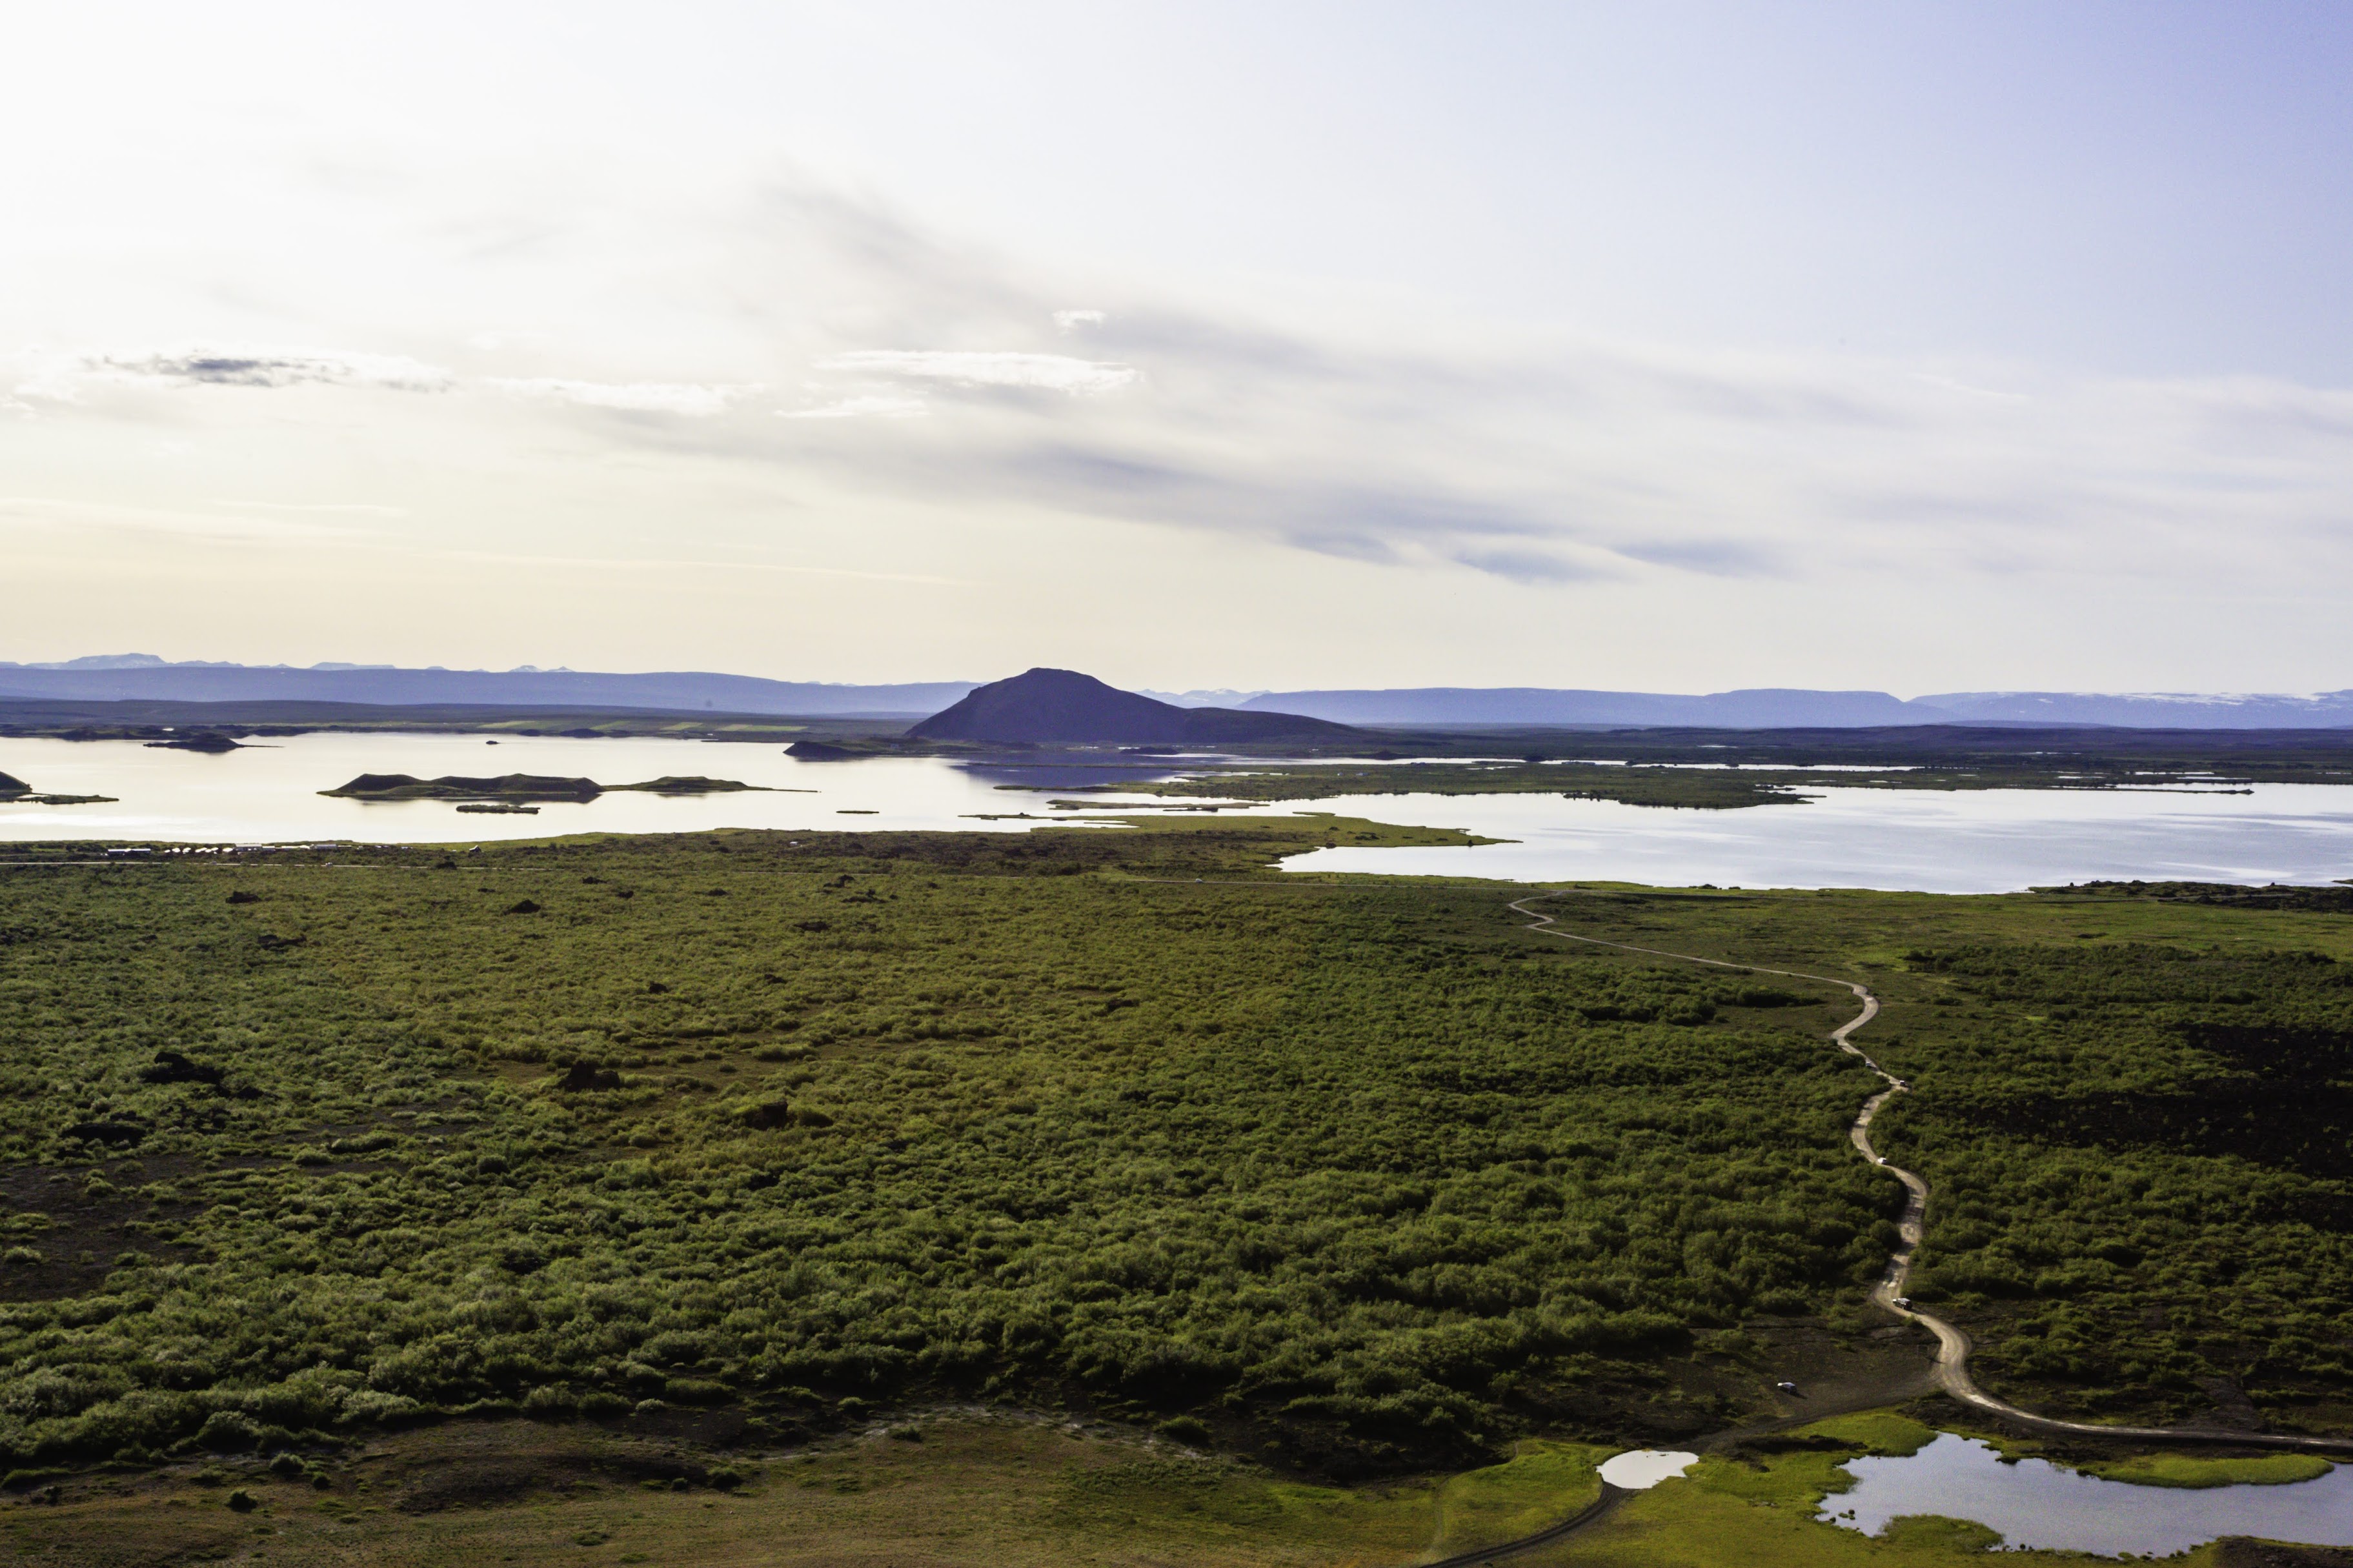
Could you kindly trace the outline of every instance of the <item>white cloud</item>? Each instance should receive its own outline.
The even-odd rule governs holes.
[[[685,383],[611,383],[558,378],[490,378],[485,384],[518,395],[546,397],[582,406],[629,412],[662,413],[703,418],[724,413],[735,400],[761,390],[757,384],[717,385]]]
[[[1139,374],[1134,366],[1046,353],[1007,352],[871,350],[838,354],[818,361],[818,369],[941,382],[970,387],[1036,388],[1079,395],[1110,393],[1135,383]]]
[[[2123,601],[2199,603],[2206,650],[2273,647],[2273,627],[2328,625],[2327,591],[2353,572],[2353,393],[2253,378],[2143,379],[2000,363],[1630,345],[1335,300],[1252,310],[1129,281],[1117,293],[943,241],[873,205],[783,181],[705,215],[691,255],[614,254],[596,233],[550,258],[499,262],[498,289],[441,304],[446,338],[427,338],[434,300],[314,325],[219,329],[210,342],[417,343],[421,358],[304,349],[91,352],[31,362],[22,399],[47,421],[0,420],[0,457],[20,489],[91,499],[82,511],[6,502],[0,521],[215,534],[338,519],[275,502],[147,511],[97,504],[118,497],[366,495],[414,508],[416,549],[459,538],[501,563],[595,552],[618,584],[650,518],[664,519],[663,557],[726,582],[730,552],[813,550],[841,572],[987,554],[1060,583],[1124,583],[1121,563],[1153,558],[1331,598],[1314,613],[1377,644],[1403,624],[1345,605],[1429,600],[1433,631],[1396,634],[1392,666],[1509,638],[1554,612],[1592,630],[1580,656],[1638,661],[1845,660],[1873,684],[1887,662],[1910,659],[1928,689],[2008,681],[1955,647],[2122,647]],[[1791,595],[1829,595],[1882,616],[1878,640],[1817,655]],[[926,632],[1017,642],[1025,631],[977,608]],[[1094,342],[1062,335],[1117,317],[1119,362],[1052,352]],[[76,342],[147,341],[137,328],[100,318]],[[456,389],[459,397],[325,396],[370,388]],[[544,300],[504,290],[540,276],[574,279]],[[2278,683],[2252,660],[2231,666],[2237,683]],[[103,582],[113,541],[81,547]],[[279,398],[192,390],[316,388]],[[1108,299],[1105,311],[1059,310],[1071,297]],[[1136,616],[1176,616],[1141,593]],[[991,348],[874,349],[879,342]]]
[[[869,417],[918,417],[928,413],[928,405],[919,397],[888,395],[870,395],[850,397],[805,409],[777,411],[779,416],[797,419],[823,419]]]
[[[300,348],[265,348],[201,344],[165,350],[81,353],[51,358],[32,379],[16,388],[18,394],[70,402],[83,384],[93,382],[141,383],[169,385],[216,385],[254,388],[280,388],[308,384],[330,384],[417,392],[444,391],[455,384],[448,372],[406,356]]]

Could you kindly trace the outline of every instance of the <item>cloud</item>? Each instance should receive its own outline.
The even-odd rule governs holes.
[[[1503,549],[1467,549],[1455,552],[1450,558],[1461,565],[1524,584],[1554,584],[1620,576],[1623,574],[1603,572],[1543,551]]]
[[[328,385],[416,392],[445,392],[456,384],[449,372],[404,355],[293,348],[227,347],[208,344],[164,350],[92,352],[36,357],[35,374],[14,388],[17,395],[70,404],[93,384],[276,389],[305,385]]]
[[[237,349],[208,346],[139,355],[103,355],[87,362],[92,374],[186,384],[269,388],[317,384],[376,387],[405,391],[442,391],[453,384],[449,373],[405,356],[307,350]]]
[[[16,399],[58,417],[90,386],[470,390],[493,396],[354,401],[348,423],[408,452],[444,454],[477,439],[501,463],[561,422],[585,452],[659,475],[672,494],[704,481],[723,510],[753,492],[811,516],[963,530],[974,516],[1177,531],[1404,573],[1473,571],[1535,591],[1600,582],[1686,588],[1862,574],[1913,592],[1928,572],[2007,584],[2032,574],[2251,585],[2353,563],[2353,393],[2249,377],[2137,379],[1995,364],[1633,344],[1319,299],[1311,309],[1205,302],[1134,281],[1114,288],[949,240],[881,205],[784,176],[661,232],[663,250],[616,250],[607,230],[543,226],[570,289],[535,315],[506,291],[448,312],[448,356],[468,377],[401,355],[324,350],[200,348],[76,354],[37,361]],[[260,430],[259,398],[204,396],[206,417]],[[314,469],[289,493],[338,493],[341,475]]]
[[[758,384],[712,385],[686,383],[612,383],[559,378],[489,378],[484,384],[500,391],[524,396],[545,397],[581,406],[628,412],[668,414],[704,418],[724,413],[738,399],[762,390]]]
[[[1780,549],[1753,542],[1694,537],[1687,540],[1641,541],[1616,543],[1614,552],[1630,560],[1725,578],[1748,578],[1789,575],[1790,565]]]
[[[807,408],[776,411],[781,417],[798,419],[826,419],[868,417],[909,417],[924,416],[928,411],[928,405],[921,397],[890,395],[871,395],[843,398],[835,402]]]
[[[1132,385],[1139,377],[1135,367],[1048,353],[1008,352],[868,350],[838,354],[818,361],[817,369],[946,383],[961,386],[1040,389],[1077,395],[1101,395]]]

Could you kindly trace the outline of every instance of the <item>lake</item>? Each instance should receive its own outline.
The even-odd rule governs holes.
[[[2082,1474],[2034,1458],[2004,1464],[1996,1449],[1982,1442],[1943,1432],[1913,1456],[1858,1458],[1841,1467],[1857,1479],[1852,1489],[1826,1498],[1820,1519],[1875,1535],[1893,1519],[1926,1514],[1971,1521],[1998,1531],[2008,1548],[2070,1551],[2102,1555],[2168,1556],[2229,1534],[2311,1545],[2353,1545],[2353,1467],[2340,1465],[2316,1480],[2275,1485],[2237,1485],[2189,1489],[2128,1484]]]
[[[1390,821],[1451,826],[1517,842],[1466,848],[1324,849],[1290,859],[1288,870],[1473,876],[1528,881],[1613,880],[1661,886],[1853,887],[1954,893],[1995,892],[2093,879],[2318,883],[2353,877],[2353,785],[2257,785],[2250,792],[2000,790],[1957,792],[1832,788],[1810,793],[1808,805],[1715,811],[1645,807],[1552,797],[1424,795],[1356,801],[1285,804],[1355,812]]]
[[[76,806],[0,805],[0,840],[108,839],[201,843],[326,841],[467,843],[597,831],[922,829],[1024,831],[1060,813],[1045,803],[1084,784],[1164,775],[1182,763],[1094,767],[1062,760],[1025,767],[905,757],[817,763],[792,759],[772,745],[661,740],[449,735],[326,733],[292,736],[216,756],[142,747],[138,742],[0,739],[0,769],[47,793],[112,795],[119,804]],[[2261,785],[2245,794],[2163,790],[1943,792],[1831,788],[1811,793],[1808,804],[1718,811],[1652,808],[1539,795],[1356,796],[1282,802],[1252,811],[1327,811],[1402,824],[1461,827],[1513,842],[1471,848],[1319,850],[1290,859],[1287,869],[1751,887],[1841,886],[1979,893],[2094,879],[2320,882],[2353,876],[2353,785]],[[584,804],[545,803],[536,816],[459,815],[448,802],[358,802],[319,795],[362,773],[476,775],[517,773],[590,777],[607,784],[700,773],[780,792],[674,798],[620,793]],[[1134,811],[1163,805],[1148,796],[1092,798],[1089,809]],[[1024,813],[1033,820],[987,821],[987,815]]]

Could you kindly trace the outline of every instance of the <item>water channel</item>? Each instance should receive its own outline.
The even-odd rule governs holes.
[[[1857,1458],[1841,1467],[1857,1479],[1852,1489],[1826,1498],[1820,1519],[1876,1536],[1895,1518],[1928,1515],[1971,1521],[2000,1532],[2005,1548],[2073,1551],[2110,1557],[2173,1555],[2223,1536],[2243,1536],[2309,1545],[2353,1546],[2353,1466],[2339,1465],[2317,1479],[2283,1484],[2242,1484],[2190,1489],[2127,1483],[2094,1477],[2032,1458],[2007,1463],[1988,1443],[1942,1432],[1912,1456]]]

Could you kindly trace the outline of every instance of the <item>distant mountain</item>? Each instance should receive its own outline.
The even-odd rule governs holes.
[[[2200,729],[2284,729],[2353,727],[2353,689],[2305,695],[2154,693],[2114,694],[2042,692],[1967,692],[1930,695],[1916,700],[1916,706],[1931,706],[1958,721]]]
[[[1381,690],[1327,690],[1270,692],[1240,704],[1245,710],[1277,710],[1309,715],[1354,725],[1605,726],[1662,726],[1756,728],[1810,726],[1841,727],[1936,722],[1946,719],[1883,692],[1763,689],[1701,696],[1572,689],[1430,688]]]
[[[1221,708],[1240,708],[1250,699],[1265,695],[1265,689],[1201,689],[1176,692],[1142,688],[1140,694],[1175,706],[1189,708],[1215,707]]]
[[[1432,689],[1280,691],[1250,698],[1240,708],[1295,712],[1360,726],[1557,726],[1762,729],[1851,728],[1936,724],[2014,724],[2204,729],[2353,728],[2353,690],[2305,696],[2014,692],[1949,693],[1903,700],[1884,692],[1762,689],[1695,695],[1527,688]]]
[[[959,681],[865,686],[783,681],[710,672],[616,674],[526,668],[501,672],[322,665],[307,669],[206,663],[166,663],[145,655],[123,655],[38,665],[0,664],[0,697],[86,700],[256,701],[295,700],[392,705],[459,704],[541,708],[607,707],[838,717],[909,717],[935,711],[971,690],[975,683]]]
[[[2353,689],[2298,695],[1983,691],[1933,694],[1907,700],[1879,691],[1757,689],[1698,695],[1534,688],[1422,688],[1419,689],[1121,693],[1136,700],[1192,711],[1289,715],[1372,727],[1850,728],[1949,723],[2204,729],[2353,728]],[[610,708],[898,720],[938,712],[976,689],[969,681],[865,685],[788,681],[712,672],[599,673],[524,667],[504,671],[416,668],[328,662],[303,668],[201,661],[167,662],[153,655],[125,652],[45,663],[0,663],[0,699],[225,702],[295,701],[406,706],[450,705],[554,709]],[[1201,732],[1165,743],[1245,738]]]
[[[910,728],[913,738],[993,742],[1105,744],[1210,744],[1304,739],[1340,739],[1355,733],[1348,726],[1278,711],[1182,707],[1122,690],[1080,672],[1038,668],[1018,676],[979,687],[954,705]]]

